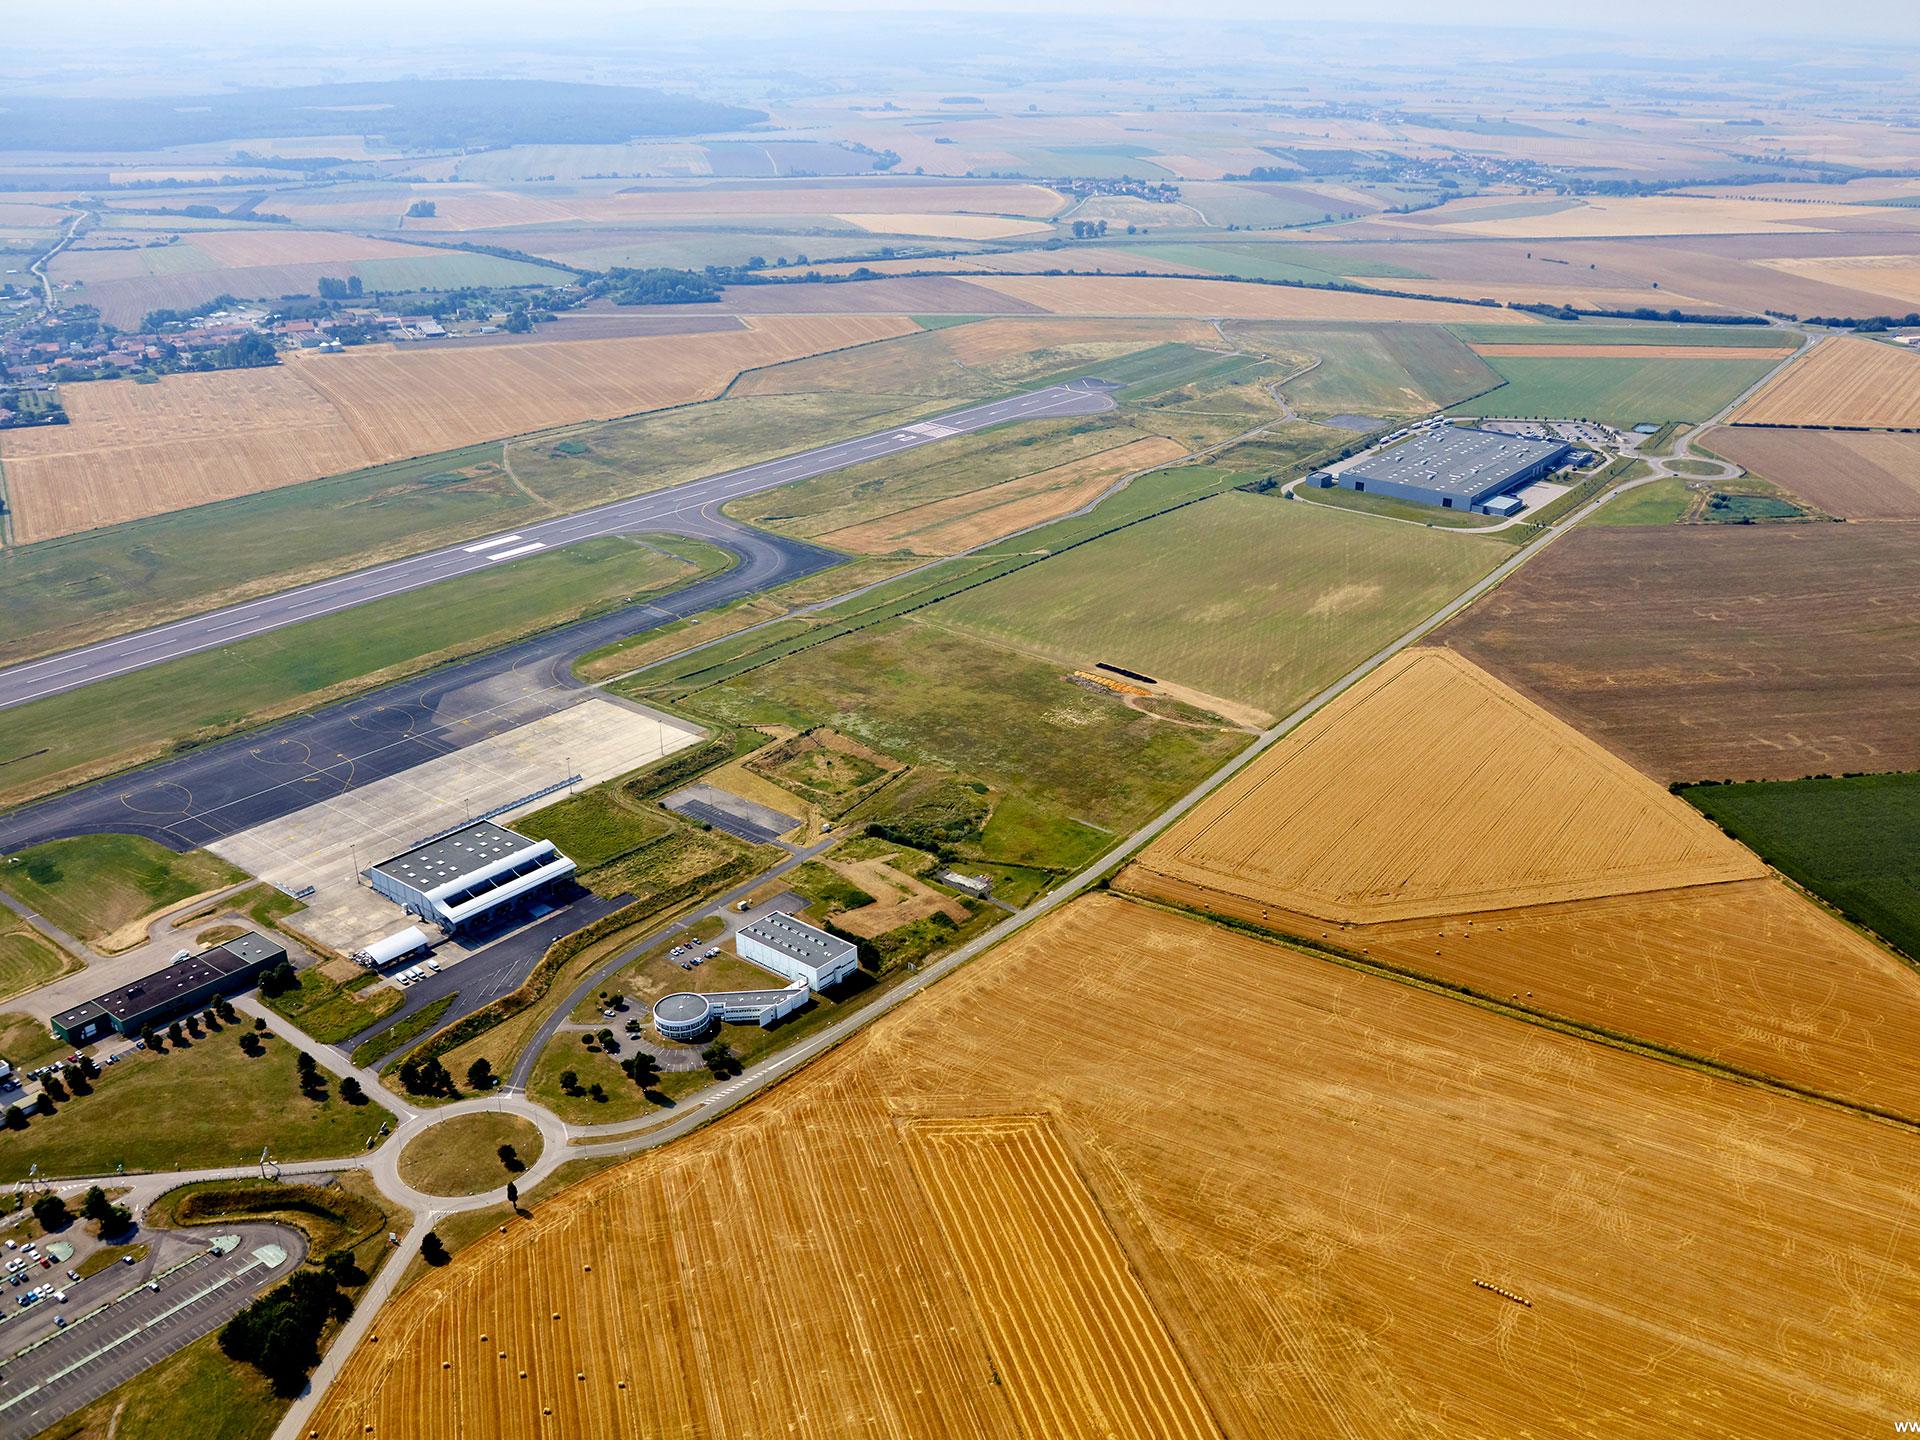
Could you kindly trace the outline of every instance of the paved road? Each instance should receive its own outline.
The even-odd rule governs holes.
[[[239,1237],[239,1245],[223,1256],[204,1249],[145,1284],[128,1276],[116,1298],[82,1313],[73,1297],[64,1309],[70,1317],[68,1326],[6,1361],[0,1373],[0,1440],[24,1440],[224,1324],[267,1285],[290,1274],[305,1256],[306,1242],[299,1232],[281,1226],[240,1225],[209,1228],[206,1238],[222,1232]],[[103,1278],[120,1279],[118,1265]]]
[[[645,531],[686,532],[687,524],[717,515],[718,506],[733,499],[1012,421],[1093,413],[1112,408],[1111,387],[1096,380],[1079,380],[982,404],[928,420],[824,446],[530,525],[478,541],[452,546],[0,670],[0,709],[24,703],[481,570],[524,555],[596,537]]]

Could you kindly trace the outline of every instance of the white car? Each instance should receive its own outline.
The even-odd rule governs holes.
[[[438,974],[442,967],[438,961],[430,959],[426,963],[427,969]]]

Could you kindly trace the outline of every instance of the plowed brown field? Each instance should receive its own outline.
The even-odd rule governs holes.
[[[1781,371],[1731,418],[1734,424],[1828,427],[1920,428],[1920,356],[1894,345],[1849,337],[1827,338]]]
[[[827,533],[817,538],[826,544],[855,553],[883,554],[902,549],[926,556],[956,554],[1069,513],[1094,500],[1124,475],[1180,458],[1187,447],[1165,437],[1149,437],[1044,470]]]
[[[1710,449],[1755,474],[1787,488],[1828,513],[1854,520],[1920,520],[1920,435],[1886,432],[1832,431],[1720,427],[1703,441]]]
[[[1806,524],[1769,526],[1580,527],[1437,633],[1437,637],[1659,780],[1790,779],[1817,773],[1920,769],[1920,546],[1906,525]]]
[[[915,331],[912,322],[896,317],[823,316],[758,318],[746,329],[710,333],[445,349],[363,349],[335,355],[301,355],[270,368],[167,377],[155,385],[113,380],[68,388],[68,426],[11,431],[0,437],[18,541],[27,542],[559,424],[616,416],[713,397],[742,370]]]
[[[1569,1037],[1117,898],[1101,896],[1056,913],[719,1125],[576,1186],[413,1286],[382,1314],[311,1423],[324,1440],[512,1440],[613,1435],[913,1440],[1204,1433],[1208,1418],[1226,1436],[1742,1436],[1784,1440],[1869,1434],[1920,1408],[1920,1365],[1906,1341],[1920,1323],[1920,1139],[1888,1125]],[[1119,996],[1151,1008],[1151,1023],[1087,1026]]]
[[[1111,276],[1007,276],[982,274],[964,282],[1055,314],[1223,317],[1254,319],[1308,319],[1362,321],[1414,321],[1531,324],[1534,317],[1520,312],[1435,300],[1413,300],[1354,292],[1195,279]]]
[[[1684,804],[1496,680],[1446,650],[1418,649],[1398,655],[1247,768],[1142,852],[1138,868],[1241,901],[1344,921],[1384,921],[1752,878],[1765,872],[1757,861]]]

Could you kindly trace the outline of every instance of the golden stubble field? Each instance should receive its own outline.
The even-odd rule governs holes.
[[[1844,336],[1825,339],[1780,371],[1731,418],[1732,424],[1910,429],[1920,425],[1920,355],[1891,344]]]
[[[1397,655],[1262,756],[1141,852],[1137,868],[1235,900],[1347,922],[1387,921],[1752,878],[1765,873],[1759,862],[1686,805],[1536,705],[1449,650],[1413,649]]]
[[[385,1310],[312,1422],[323,1440],[567,1437],[1112,1437],[1748,1435],[1780,1440],[1864,1434],[1920,1407],[1920,1366],[1905,1341],[1920,1320],[1920,1138],[1884,1123],[1573,1038],[1113,896],[1076,901],[731,1118],[575,1187],[417,1284]]]
[[[742,329],[709,333],[435,349],[366,348],[335,354],[297,354],[274,367],[167,377],[152,385],[106,380],[64,389],[70,425],[8,432],[1,441],[17,541],[24,543],[556,425],[601,419],[713,398],[743,370],[912,333],[918,328],[905,318],[877,316],[781,316],[754,318]]]

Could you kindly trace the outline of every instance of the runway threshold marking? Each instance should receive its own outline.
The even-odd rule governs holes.
[[[463,553],[474,554],[497,548],[519,540],[523,537],[518,533],[494,538],[471,545],[463,547]]]
[[[545,542],[535,541],[511,549],[498,551],[488,554],[485,558],[489,561],[503,561],[546,548]]]

